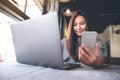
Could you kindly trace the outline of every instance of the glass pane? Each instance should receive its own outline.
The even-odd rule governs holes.
[[[14,20],[0,12],[0,24],[4,24],[2,23],[7,24],[14,22],[16,21]]]
[[[26,14],[31,18],[39,16],[42,14],[40,10],[35,4],[33,0],[28,0],[28,4],[26,10]]]
[[[19,4],[16,4],[16,8],[17,6],[22,12],[26,12],[24,13],[29,16],[31,18],[36,17],[42,14],[40,10],[36,5],[34,1],[35,0],[27,0],[27,4],[26,11],[25,10],[25,6],[26,0],[14,0]],[[13,3],[11,0],[9,1]]]
[[[13,22],[17,22],[16,21],[9,17],[0,12],[0,53],[2,56],[3,61],[16,61],[15,57],[14,46],[13,48],[12,37],[10,28],[10,24],[15,23]]]

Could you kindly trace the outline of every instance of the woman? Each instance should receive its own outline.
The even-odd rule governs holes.
[[[88,24],[87,19],[84,13],[85,12],[83,12],[80,10],[74,12],[73,13],[70,19],[68,27],[68,33],[67,38],[66,38],[62,40],[63,50],[64,61],[71,62],[80,62],[88,66],[95,67],[99,67],[103,65],[104,61],[103,52],[104,54],[104,48],[100,39],[97,38],[96,42],[95,53],[90,50],[86,45],[82,44],[81,43],[81,39],[82,33],[83,31],[87,31],[88,29]]]

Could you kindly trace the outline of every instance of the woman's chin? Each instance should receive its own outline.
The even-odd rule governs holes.
[[[78,37],[79,35],[79,37],[83,35],[81,34],[77,34]]]

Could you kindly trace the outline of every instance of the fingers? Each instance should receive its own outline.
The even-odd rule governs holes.
[[[96,57],[94,53],[91,54],[93,55],[88,55],[90,54],[86,52],[84,48],[83,50],[82,46],[79,50],[79,57],[78,55],[80,62],[81,62],[86,65],[91,66],[93,66],[96,60]],[[89,50],[88,49],[88,51],[89,51]]]
[[[86,65],[90,64],[89,63],[85,57],[83,56],[81,51],[79,47],[79,52],[80,50],[78,57],[80,61],[81,62]]]
[[[85,46],[83,43],[79,49],[79,53],[78,57],[80,61],[81,62],[86,65],[89,66],[93,67],[97,67],[102,65],[104,61],[102,57],[100,55],[100,50],[98,44],[99,43],[96,43],[95,52],[96,53],[91,52],[93,51],[91,50],[86,46]]]
[[[93,54],[92,50],[89,49],[86,45],[82,44],[81,47],[89,56],[92,56],[94,53]]]
[[[80,53],[86,60],[90,57],[81,47]]]
[[[90,58],[92,58],[84,51],[85,50],[81,48],[79,49],[80,53],[79,51],[79,57],[80,61],[86,65],[89,65],[91,62]]]

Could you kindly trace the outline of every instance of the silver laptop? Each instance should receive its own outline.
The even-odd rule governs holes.
[[[13,40],[16,56],[17,61],[21,63],[33,65],[43,66],[48,67],[50,67],[58,69],[65,69],[64,64],[62,50],[60,36],[58,23],[58,19],[57,12],[53,12],[45,15],[39,16],[40,17],[30,19],[16,23],[12,24],[11,27],[12,34]]]

